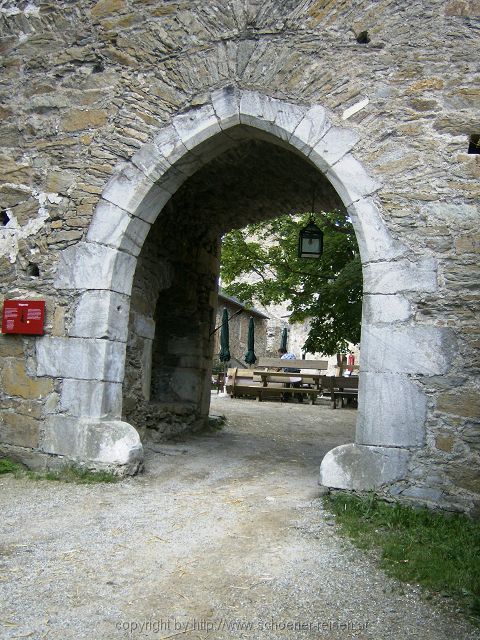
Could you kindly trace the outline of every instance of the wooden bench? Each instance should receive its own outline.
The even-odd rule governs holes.
[[[227,371],[226,392],[233,398],[246,395],[258,396],[261,385],[261,381],[259,380],[253,381],[254,373],[253,369],[229,368]]]
[[[340,398],[342,408],[344,405],[344,400],[355,399],[353,400],[358,401],[358,388],[359,378],[356,376],[333,376],[331,377],[327,377],[325,383],[329,386],[330,390],[331,400],[333,409],[337,409],[337,399]]]
[[[287,368],[292,368],[302,370],[328,370],[328,361],[324,360],[301,360],[303,359],[290,360],[278,358],[268,358],[260,357],[255,367],[258,369],[262,368],[275,371],[276,370]]]

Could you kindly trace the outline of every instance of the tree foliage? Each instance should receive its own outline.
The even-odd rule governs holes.
[[[360,332],[362,297],[362,274],[358,248],[353,227],[346,214],[335,212],[316,215],[314,220],[324,233],[324,253],[320,259],[302,259],[297,257],[298,237],[300,229],[307,224],[310,214],[295,216],[285,215],[267,222],[252,224],[241,230],[233,230],[223,237],[221,273],[222,286],[229,295],[233,295],[250,304],[259,303],[265,305],[289,301],[290,321],[297,322],[309,319],[311,328],[304,346],[305,351],[330,355],[345,351],[349,342],[356,344],[360,341]]]

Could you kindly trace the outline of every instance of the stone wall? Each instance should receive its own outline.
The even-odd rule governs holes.
[[[158,440],[205,426],[205,417],[209,406],[212,345],[211,337],[216,307],[216,290],[219,267],[219,248],[217,238],[199,243],[179,236],[175,226],[155,224],[152,228],[140,254],[133,282],[123,390],[123,417],[136,428],[142,436]]]
[[[369,399],[361,409],[355,456],[333,453],[322,465],[329,482],[359,487],[382,484],[394,495],[479,514],[479,451],[478,202],[479,155],[467,154],[469,135],[479,133],[478,17],[475,2],[453,0],[324,2],[238,1],[87,0],[50,2],[7,0],[0,8],[0,43],[3,84],[0,90],[0,273],[1,299],[27,297],[47,300],[46,335],[42,338],[1,336],[0,438],[3,450],[33,464],[52,464],[61,457],[135,468],[139,444],[120,417],[126,345],[136,338],[124,328],[129,314],[135,324],[135,304],[130,308],[131,283],[144,242],[162,206],[171,199],[180,233],[190,225],[211,242],[227,229],[303,206],[302,197],[312,180],[318,180],[325,204],[348,207],[354,221],[364,264],[365,300],[361,382]],[[199,118],[219,134],[228,125],[227,114],[214,113],[211,96],[229,86],[242,93],[242,144],[234,135],[216,139],[215,153],[185,132]],[[397,472],[351,480],[349,464],[366,462],[377,472],[388,462]],[[171,124],[190,152],[177,162],[175,144],[161,137]],[[107,431],[126,447],[105,447],[101,437]],[[171,164],[147,164],[159,148]],[[235,150],[212,165],[211,160],[235,141]],[[276,136],[277,144],[255,132],[260,127]],[[199,357],[207,362],[211,345],[203,344]],[[288,107],[259,100],[257,95],[273,97]],[[172,223],[168,211],[160,224]],[[399,392],[406,401],[397,408]]]

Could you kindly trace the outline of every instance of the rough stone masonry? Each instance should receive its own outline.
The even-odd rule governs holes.
[[[208,414],[212,339],[222,233],[250,222],[309,208],[315,187],[318,210],[334,207],[347,209],[355,226],[363,265],[365,295],[361,347],[360,402],[355,443],[331,450],[323,460],[319,477],[326,486],[368,490],[480,515],[479,429],[479,156],[471,142],[479,133],[479,6],[474,0],[372,1],[281,0],[78,0],[72,1],[0,1],[1,96],[0,111],[0,299],[43,299],[47,301],[45,336],[0,335],[0,449],[33,467],[50,467],[72,462],[133,474],[142,463],[141,435],[155,422],[158,438],[202,426]]]

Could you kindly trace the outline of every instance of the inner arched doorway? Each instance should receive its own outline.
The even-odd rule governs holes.
[[[240,228],[251,222],[264,221],[285,213],[309,210],[313,189],[316,193],[320,208],[331,210],[343,208],[343,203],[325,177],[306,161],[289,150],[257,137],[255,129],[239,126],[235,131],[237,143],[200,169],[185,182],[172,197],[151,229],[139,256],[132,287],[123,410],[126,419],[138,429],[150,427],[165,435],[203,423],[210,398],[210,374],[212,351],[212,336],[218,279],[221,235],[233,228]]]

